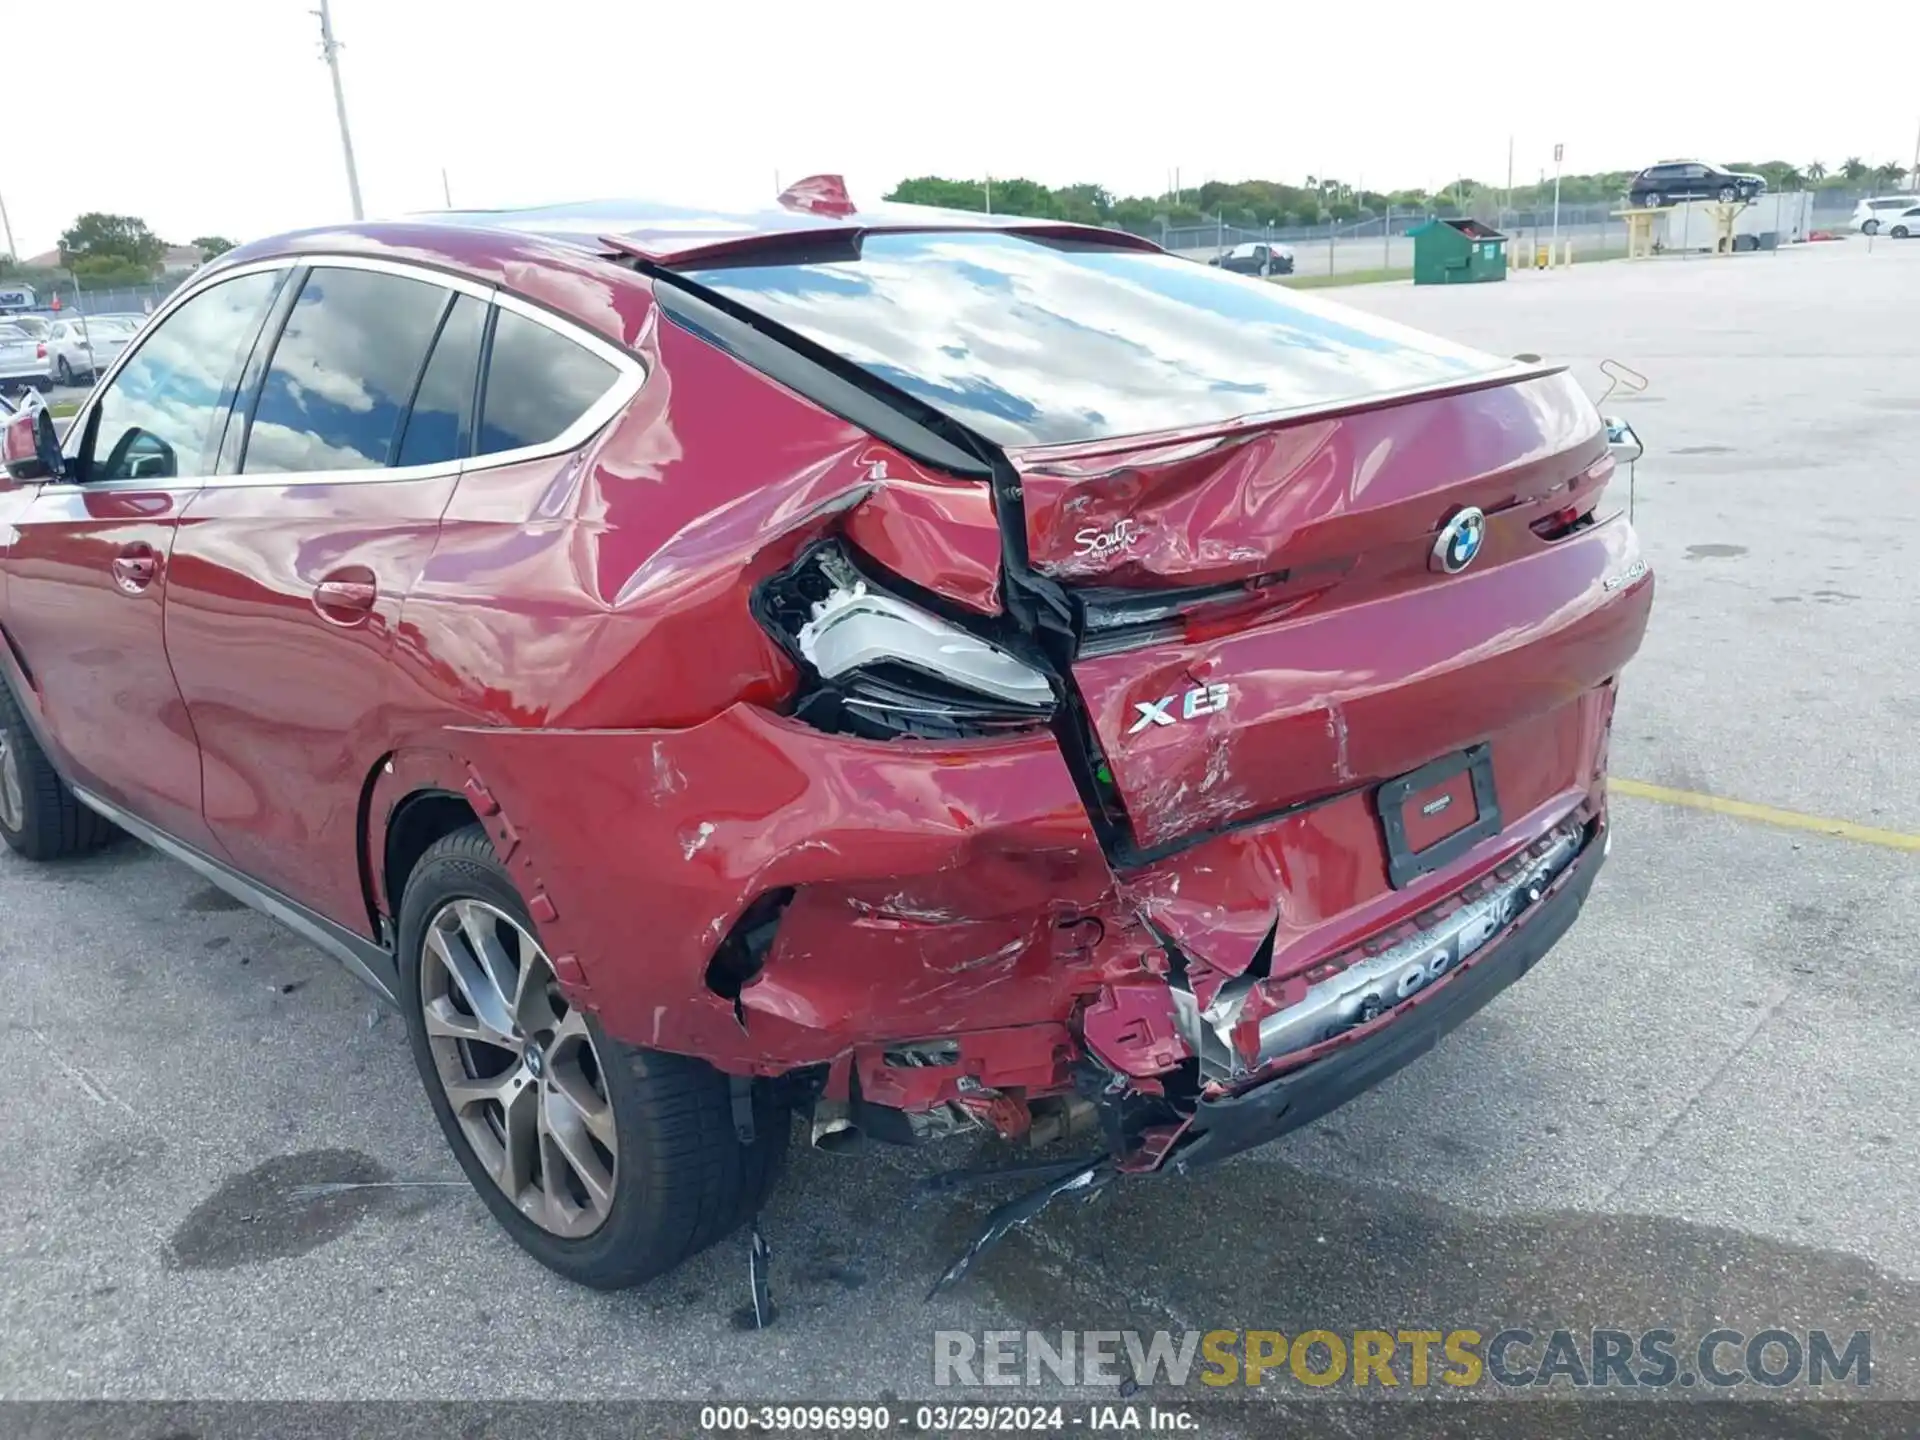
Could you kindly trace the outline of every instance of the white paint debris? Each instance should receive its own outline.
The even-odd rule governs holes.
[[[1329,735],[1335,742],[1336,750],[1335,765],[1337,778],[1344,781],[1354,779],[1350,764],[1348,723],[1342,707],[1336,702],[1330,702],[1327,709]]]
[[[704,847],[708,840],[715,832],[715,827],[712,823],[702,821],[691,836],[682,836],[681,843],[684,858],[690,861],[697,852]]]
[[[655,800],[683,791],[686,785],[685,778],[672,763],[663,742],[655,741],[652,746],[652,761]]]

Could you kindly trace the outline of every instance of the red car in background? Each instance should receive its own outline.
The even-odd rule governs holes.
[[[1600,417],[1568,374],[1493,357],[1165,253],[1117,231],[898,207],[855,213],[836,184],[814,180],[769,212],[734,216],[610,203],[315,230],[242,247],[202,270],[142,329],[58,442],[44,419],[8,424],[0,512],[0,834],[21,854],[52,860],[127,830],[287,924],[402,1007],[432,1107],[477,1191],[519,1243],[562,1275],[607,1288],[658,1274],[751,1217],[777,1176],[796,1112],[824,1148],[986,1129],[1012,1139],[1096,1135],[1001,1226],[1061,1191],[1218,1160],[1303,1124],[1395,1071],[1525,971],[1572,925],[1607,848],[1606,752],[1617,677],[1640,643],[1654,588],[1627,521],[1596,512],[1614,464]]]

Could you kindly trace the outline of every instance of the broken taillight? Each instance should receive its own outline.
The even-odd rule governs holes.
[[[1531,523],[1531,528],[1536,535],[1545,540],[1555,541],[1584,529],[1594,523],[1593,507],[1590,502],[1585,508],[1578,506],[1567,506]]]
[[[1042,727],[1054,716],[1055,692],[1047,675],[996,642],[902,597],[860,571],[841,544],[830,542],[810,549],[792,566],[757,586],[752,605],[759,621],[796,662],[806,678],[793,710],[799,718],[830,732],[883,740],[904,737],[951,739]]]

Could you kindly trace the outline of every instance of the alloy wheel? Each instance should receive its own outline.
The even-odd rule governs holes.
[[[475,1156],[519,1211],[549,1234],[582,1239],[604,1225],[612,1206],[619,1160],[613,1110],[597,1052],[583,1013],[567,1004],[544,949],[518,922],[490,903],[458,898],[445,904],[428,922],[420,969],[420,995],[428,1046],[452,1113]]]
[[[25,806],[18,751],[5,728],[0,730],[0,827],[17,834],[23,827],[25,822]]]

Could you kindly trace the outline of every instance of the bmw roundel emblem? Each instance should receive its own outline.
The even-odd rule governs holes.
[[[1454,514],[1440,531],[1430,553],[1429,564],[1432,570],[1449,574],[1459,573],[1471,564],[1482,548],[1485,532],[1485,515],[1478,507],[1466,507]]]

